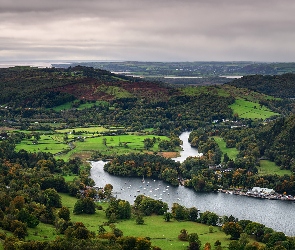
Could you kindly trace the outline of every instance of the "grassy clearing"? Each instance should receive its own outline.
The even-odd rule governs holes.
[[[172,250],[187,249],[188,243],[178,240],[178,236],[182,229],[186,229],[189,233],[197,233],[202,244],[203,247],[207,241],[213,246],[218,239],[222,243],[222,248],[227,248],[230,242],[229,237],[222,232],[219,227],[213,227],[213,232],[209,233],[209,226],[199,223],[186,221],[182,222],[172,220],[169,222],[165,222],[162,216],[144,216],[144,225],[137,225],[134,216],[129,220],[122,220],[115,223],[116,227],[123,231],[123,236],[150,237],[151,239],[152,245],[157,246],[164,250]],[[97,233],[99,225],[101,225],[105,222],[107,222],[105,211],[108,206],[106,202],[98,203],[102,206],[102,210],[96,210],[96,214],[90,215],[83,214],[81,215],[73,215],[73,209],[77,199],[77,198],[69,196],[68,194],[60,193],[62,200],[62,205],[69,208],[71,213],[70,216],[72,222],[82,222],[91,231]],[[29,234],[26,238],[26,240],[38,240],[45,241],[53,240],[57,237],[63,237],[63,235],[58,235],[53,225],[51,225],[40,223],[36,228],[28,230]],[[108,231],[111,231],[107,225],[103,227]],[[0,245],[0,250],[4,248]]]
[[[177,237],[180,233],[180,229],[186,229],[190,233],[198,233],[198,234],[203,246],[208,241],[213,247],[216,240],[220,240],[225,248],[230,242],[229,236],[226,236],[218,227],[214,227],[213,233],[209,233],[209,226],[198,223],[185,221],[186,222],[180,222],[173,220],[170,222],[165,222],[162,216],[146,216],[144,219],[144,225],[137,225],[134,217],[129,220],[121,220],[116,223],[116,227],[123,231],[124,236],[149,237],[151,238],[152,245],[158,246],[165,250],[184,249],[188,246],[188,242],[179,241]],[[95,214],[91,215],[74,215],[72,212],[77,199],[66,194],[60,194],[62,198],[62,205],[68,207],[71,212],[71,220],[75,222],[83,222],[88,229],[97,233],[98,227],[100,225],[107,221],[105,214],[105,210],[108,206],[108,203],[98,203],[103,206],[103,210],[97,210]],[[48,231],[45,231],[47,235],[55,237],[55,228],[49,227]],[[109,227],[105,226],[105,230],[110,231]],[[41,233],[38,237],[42,237]]]
[[[95,106],[102,106],[109,105],[109,103],[105,101],[88,102],[80,104],[78,106],[74,103],[78,101],[71,101],[73,102],[68,102],[64,104],[57,106],[53,108],[54,111],[59,112],[63,110],[68,110],[74,107],[78,109],[78,110],[82,110],[87,108],[91,108]]]
[[[261,175],[276,174],[280,176],[286,175],[290,175],[291,173],[291,171],[289,170],[280,169],[280,167],[275,164],[275,163],[268,160],[260,160],[260,167],[258,167],[258,174]]]
[[[68,129],[64,129],[56,130],[57,133],[64,133],[62,134],[69,133],[74,133],[74,132],[78,133],[82,133],[82,135],[84,135],[83,133],[100,133],[109,131],[109,129],[99,126],[93,126],[89,127],[80,127]]]
[[[67,103],[57,106],[53,108],[54,111],[59,112],[63,110],[67,110],[71,108],[73,103],[74,102],[67,102]]]
[[[103,84],[97,88],[99,92],[104,92],[111,95],[115,96],[117,98],[124,98],[133,97],[133,95],[126,90],[122,88],[114,86],[108,86]]]
[[[57,233],[53,225],[46,224],[42,223],[38,223],[40,224],[35,228],[28,228],[28,234],[29,234],[26,238],[27,241],[32,240],[47,241],[51,241],[55,239],[57,235]]]
[[[190,233],[196,233],[198,234],[203,247],[206,242],[209,242],[213,248],[215,240],[219,240],[222,242],[222,246],[226,246],[230,243],[229,237],[224,234],[218,227],[214,227],[213,233],[209,233],[209,226],[198,223],[185,221],[186,222],[180,222],[173,220],[169,222],[165,222],[162,216],[150,216],[144,217],[145,225],[136,225],[135,219],[131,220],[123,221],[118,223],[117,227],[123,231],[125,236],[150,237],[152,244],[159,247],[164,250],[172,250],[187,249],[188,243],[178,240],[178,235],[180,234],[180,230],[185,229]]]
[[[133,133],[122,135],[105,136],[101,133],[122,130],[126,129],[123,127],[112,127],[106,128],[98,126],[93,126],[89,127],[80,127],[68,129],[64,129],[56,130],[55,133],[40,135],[40,138],[36,144],[35,138],[25,139],[15,146],[17,151],[23,149],[29,152],[38,152],[40,151],[47,152],[58,155],[56,157],[61,159],[68,160],[74,155],[78,156],[84,155],[84,158],[89,158],[94,151],[98,151],[105,155],[109,155],[124,154],[134,152],[145,152],[144,145],[144,139],[156,137],[158,140],[150,151],[154,152],[158,151],[158,145],[161,140],[169,140],[169,138],[165,136],[159,136],[147,134],[153,130],[147,130],[146,133]],[[67,153],[57,154],[65,151],[69,151]]]
[[[169,138],[165,136],[143,135],[130,134],[130,135],[106,136],[99,136],[87,138],[83,141],[75,141],[75,148],[71,151],[62,157],[70,158],[74,154],[80,153],[84,154],[88,154],[95,151],[99,151],[104,155],[118,155],[125,154],[133,152],[145,152],[143,140],[146,138],[151,138],[155,137],[161,140],[169,140]],[[148,151],[154,151],[154,152],[158,151],[158,142]]]
[[[69,146],[63,142],[62,135],[41,135],[41,137],[37,144],[34,144],[34,139],[28,139],[22,140],[22,142],[18,144],[16,144],[16,151],[23,149],[29,152],[36,152],[40,151],[45,152],[49,152],[53,154],[55,154],[64,150],[69,149]]]
[[[230,107],[233,111],[234,114],[238,114],[240,118],[259,119],[264,119],[268,118],[272,116],[278,115],[280,114],[271,111],[271,110],[264,106],[260,106],[259,103],[248,101],[244,99],[236,99],[236,100]]]
[[[190,87],[182,88],[181,89],[182,92],[187,95],[192,96],[209,93],[214,94],[219,96],[223,96],[227,97],[231,95],[224,89],[219,87],[213,86],[194,86],[196,87],[190,86]]]
[[[223,138],[216,136],[213,137],[215,141],[216,141],[219,146],[219,147],[223,154],[225,154],[226,153],[229,157],[230,159],[235,160],[237,156],[237,154],[240,152],[235,148],[228,148],[226,147],[226,143],[223,139]]]

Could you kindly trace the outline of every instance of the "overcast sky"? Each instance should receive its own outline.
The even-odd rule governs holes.
[[[295,0],[144,0],[0,0],[0,61],[13,60],[110,60],[169,61],[295,61]]]

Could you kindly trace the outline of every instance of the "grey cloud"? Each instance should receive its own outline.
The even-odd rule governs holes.
[[[16,57],[53,58],[109,59],[128,60],[229,60],[280,60],[295,61],[294,34],[295,21],[293,17],[295,9],[295,2],[286,0],[250,0],[246,1],[234,0],[186,0],[182,1],[168,0],[67,0],[0,0],[0,60],[7,59],[10,55]]]

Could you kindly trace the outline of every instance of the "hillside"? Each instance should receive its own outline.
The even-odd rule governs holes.
[[[107,71],[86,67],[76,66],[76,67],[65,69],[50,68],[42,69],[27,67],[17,67],[5,69],[0,69],[0,87],[2,90],[0,94],[0,104],[14,107],[43,108],[50,108],[76,99],[89,101],[98,100],[113,100],[119,98],[143,98],[147,101],[152,100],[163,100],[167,99],[170,89],[154,82],[148,82],[137,79],[131,79],[123,76],[119,77]]]
[[[277,99],[246,88],[236,87],[228,84],[207,86],[188,86],[168,85],[162,82],[150,81],[141,78],[116,75],[104,70],[81,66],[65,68],[46,68],[42,69],[29,67],[17,67],[5,69],[0,69],[0,101],[1,126],[27,127],[35,123],[52,123],[52,121],[62,123],[66,126],[83,126],[91,124],[99,124],[103,126],[123,126],[141,128],[155,128],[163,134],[175,129],[180,130],[191,129],[209,124],[215,120],[243,118],[248,119],[264,119],[281,114],[287,115],[294,110],[294,101],[285,99]],[[294,91],[289,88],[290,92]]]
[[[295,74],[288,73],[290,74],[276,75],[269,75],[265,76],[261,75],[257,75],[245,76],[240,79],[235,80],[228,84],[234,86],[241,88],[247,88],[251,90],[255,91],[269,95],[280,98],[295,98]]]

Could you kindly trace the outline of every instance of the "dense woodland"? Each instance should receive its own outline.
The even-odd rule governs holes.
[[[224,218],[220,222],[218,216],[210,212],[199,214],[197,208],[184,208],[178,204],[174,205],[170,214],[166,204],[142,196],[138,196],[133,207],[126,201],[114,199],[111,194],[112,188],[111,184],[98,191],[92,188],[95,184],[89,177],[89,167],[78,158],[71,159],[67,162],[56,158],[50,153],[39,152],[31,153],[24,150],[16,151],[15,147],[27,134],[9,132],[13,129],[47,131],[53,130],[50,123],[61,128],[72,128],[94,124],[105,126],[122,126],[131,131],[151,130],[153,134],[169,136],[170,141],[162,142],[158,147],[165,152],[181,144],[177,136],[182,132],[191,129],[190,144],[204,154],[200,157],[190,157],[181,164],[154,153],[118,155],[108,156],[111,161],[105,165],[105,170],[113,174],[124,176],[151,177],[164,180],[173,185],[184,185],[199,192],[217,191],[219,189],[249,189],[255,186],[273,188],[277,193],[295,195],[295,127],[292,94],[295,90],[294,75],[290,74],[279,76],[249,76],[236,81],[232,85],[210,87],[203,91],[188,93],[182,88],[157,82],[147,82],[143,80],[114,75],[109,72],[86,67],[79,66],[66,69],[41,69],[26,67],[18,67],[0,70],[0,111],[2,131],[0,145],[0,227],[10,233],[9,237],[1,231],[0,235],[5,249],[65,249],[76,246],[82,246],[87,249],[152,249],[151,242],[147,238],[123,237],[119,229],[112,228],[112,232],[106,233],[102,224],[98,234],[92,232],[84,226],[82,222],[71,222],[68,209],[62,206],[59,191],[78,198],[74,208],[76,214],[93,214],[99,208],[92,198],[106,199],[111,200],[105,214],[109,220],[106,225],[113,223],[118,219],[128,219],[132,216],[137,216],[138,224],[142,223],[142,215],[162,214],[167,222],[172,218],[179,220],[197,221],[204,224],[222,226],[224,231],[234,240],[230,249],[263,249],[262,247],[244,244],[238,241],[242,233],[254,236],[256,240],[266,244],[266,249],[295,249],[294,239],[273,231],[261,224],[249,221],[239,221],[235,218]],[[264,105],[283,115],[264,120],[240,119],[229,106],[244,95],[238,94],[236,87],[248,88],[271,96],[260,95],[258,105]],[[51,242],[24,242],[28,227],[36,227],[40,222],[54,225],[58,233],[63,236]],[[259,161],[263,158],[275,162],[280,168],[291,170],[289,175],[258,175]],[[228,148],[236,148],[239,153],[235,159],[231,159],[221,151],[213,136],[222,137]],[[200,249],[198,238],[183,231],[179,238],[189,240],[189,249]],[[66,182],[62,174],[66,172],[77,176],[73,181]],[[152,139],[144,141],[147,151],[155,143]],[[70,102],[70,108],[59,110],[54,108]],[[88,104],[87,108],[79,109],[80,105]],[[248,90],[247,96],[256,96]],[[281,97],[275,100],[269,96]]]
[[[281,98],[295,98],[294,85],[295,75],[290,73],[288,74],[284,74],[279,76],[277,75],[253,75],[245,76],[240,79],[234,81],[230,83],[231,85],[242,88],[246,88],[269,95]]]

